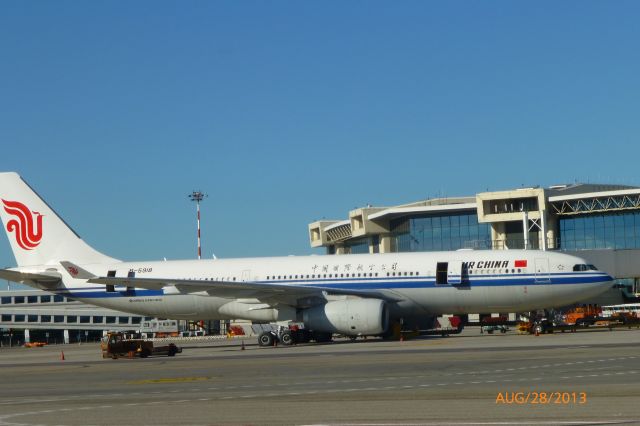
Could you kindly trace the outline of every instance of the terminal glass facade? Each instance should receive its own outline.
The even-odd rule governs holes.
[[[391,228],[395,238],[395,249],[400,252],[454,250],[465,248],[491,248],[491,229],[489,224],[478,223],[476,212],[457,212],[445,215],[422,215],[417,217],[397,219],[391,222]]]
[[[560,233],[560,248],[567,250],[594,249],[635,249],[640,248],[640,212],[636,211],[600,214],[595,214],[561,217],[559,221]]]
[[[351,242],[345,245],[346,252],[350,254],[364,254],[369,253],[369,242],[368,238],[363,238]]]

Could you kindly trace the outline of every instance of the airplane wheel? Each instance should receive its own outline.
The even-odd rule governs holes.
[[[258,338],[259,347],[260,346],[265,346],[263,347],[269,346],[273,346],[274,342],[274,335],[270,332],[263,332]]]
[[[280,342],[283,344],[288,346],[293,344],[294,342],[293,336],[292,335],[290,331],[284,331],[280,337]]]

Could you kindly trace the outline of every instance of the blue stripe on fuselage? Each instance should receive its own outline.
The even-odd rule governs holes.
[[[532,274],[512,275],[489,275],[475,276],[458,284],[435,284],[435,277],[376,277],[339,279],[321,279],[289,281],[259,281],[254,283],[268,285],[272,283],[296,285],[310,287],[331,288],[345,290],[380,290],[432,288],[471,287],[529,286],[579,284],[593,284],[611,281],[611,277],[606,274],[572,274],[553,274],[541,279]],[[93,287],[89,288],[69,288],[55,293],[72,298],[83,298],[87,299],[96,298],[138,297],[163,296],[164,292],[160,290],[135,289],[112,292],[106,292],[103,287]]]

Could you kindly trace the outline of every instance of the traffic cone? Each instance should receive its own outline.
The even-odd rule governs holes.
[[[241,350],[245,350],[245,344],[243,339],[241,342]]]
[[[65,356],[63,351],[61,351],[61,361],[64,361],[65,360]]]
[[[533,335],[538,336],[539,336],[539,328],[537,327],[535,327],[535,334]]]

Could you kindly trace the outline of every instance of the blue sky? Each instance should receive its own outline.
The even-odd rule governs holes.
[[[210,194],[203,204],[203,255],[223,257],[310,254],[306,224],[321,218],[346,218],[348,210],[368,204],[391,205],[437,196],[472,195],[479,191],[576,181],[640,184],[636,169],[639,150],[640,54],[639,2],[519,2],[505,1],[409,2],[259,2],[126,2],[3,2],[0,6],[0,170],[19,172],[92,246],[123,260],[195,257],[195,208],[186,195],[197,188]],[[15,264],[6,239],[0,245],[0,265]]]

